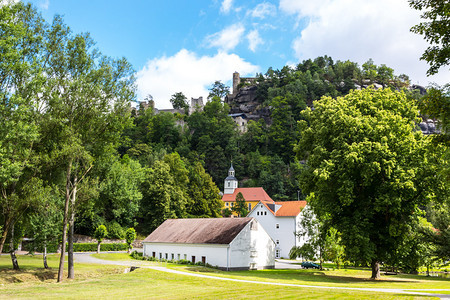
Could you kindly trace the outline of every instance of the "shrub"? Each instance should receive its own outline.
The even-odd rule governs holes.
[[[136,259],[143,260],[144,258],[142,253],[135,251],[134,251],[129,255],[134,259]]]
[[[130,251],[132,247],[131,245],[136,238],[136,232],[134,228],[128,228],[125,234],[126,242],[128,246],[128,250]]]
[[[97,243],[75,243],[73,244],[74,248],[74,252],[96,252],[97,250]],[[101,251],[124,251],[128,249],[128,247],[126,243],[103,243],[105,244],[101,244]],[[58,245],[56,244],[52,244],[47,246],[49,254],[50,253],[55,253],[58,247]],[[67,250],[67,245],[66,248]]]
[[[107,237],[111,239],[124,239],[125,235],[125,232],[121,225],[116,222],[111,222],[106,224],[107,229],[108,233]]]
[[[106,228],[107,227],[103,225],[99,225],[96,229],[94,235],[98,242],[97,249],[97,253],[99,253],[101,249],[101,243],[105,237],[106,237],[108,233]]]
[[[192,263],[191,262],[187,260],[181,259],[183,260],[178,260],[177,263],[180,264],[184,264],[188,265]]]

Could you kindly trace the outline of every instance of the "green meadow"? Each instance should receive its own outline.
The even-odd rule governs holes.
[[[352,290],[337,290],[322,288],[279,286],[248,282],[238,282],[195,277],[169,273],[146,268],[143,266],[161,266],[182,271],[199,273],[214,276],[253,281],[334,287],[347,287],[415,289],[450,289],[450,279],[412,275],[383,276],[379,281],[369,281],[370,271],[362,269],[349,269],[322,271],[314,270],[275,270],[224,272],[204,267],[179,265],[166,263],[134,261],[125,253],[103,253],[91,255],[96,258],[112,260],[122,263],[129,260],[129,265],[139,265],[143,267],[131,272],[127,266],[77,263],[75,267],[76,279],[56,283],[58,256],[49,255],[50,270],[42,269],[42,256],[22,255],[18,257],[21,271],[12,270],[9,255],[1,255],[0,260],[0,299],[50,299],[59,298],[70,299],[93,298],[103,299],[108,298],[195,299],[239,299],[243,298],[286,299],[296,298],[325,299],[374,299],[380,297],[380,292],[371,292]],[[382,293],[381,296],[386,299],[435,299],[434,297],[388,293]],[[450,291],[433,291],[440,294],[450,293]]]

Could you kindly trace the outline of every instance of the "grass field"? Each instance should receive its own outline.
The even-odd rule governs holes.
[[[62,283],[56,283],[58,256],[49,256],[49,264],[52,269],[47,271],[42,268],[42,257],[19,256],[19,263],[22,270],[17,272],[12,270],[9,255],[1,255],[0,260],[0,298],[5,299],[25,298],[29,299],[64,298],[70,299],[91,298],[138,298],[171,299],[205,298],[209,299],[230,298],[234,299],[247,298],[282,299],[302,298],[317,299],[373,299],[382,297],[388,299],[434,299],[430,297],[425,297],[396,294],[339,290],[275,286],[252,283],[246,283],[200,278],[168,273],[142,268],[130,273],[124,273],[126,267],[91,264],[75,264],[76,279],[72,281],[66,280]],[[189,272],[203,272],[209,275],[241,279],[299,284],[356,287],[377,287],[421,289],[432,288],[450,288],[450,280],[412,276],[404,276],[393,278],[389,277],[377,282],[367,280],[369,271],[361,270],[320,271],[304,270],[277,270],[226,272],[194,266],[185,266],[169,264],[151,263]],[[105,254],[93,254],[94,257],[118,261],[129,260],[128,254],[122,253]]]

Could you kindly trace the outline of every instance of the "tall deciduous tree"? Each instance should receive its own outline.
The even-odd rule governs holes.
[[[188,167],[189,173],[189,182],[188,195],[191,200],[191,204],[187,208],[187,212],[192,216],[219,217],[222,206],[221,198],[219,194],[220,192],[209,174],[208,175],[200,162],[196,162]]]
[[[209,91],[208,99],[211,100],[215,97],[219,97],[222,101],[224,97],[230,93],[229,89],[230,88],[220,81],[215,81],[209,89],[210,93]]]
[[[411,7],[417,10],[423,11],[421,18],[425,20],[425,21],[411,28],[412,32],[423,35],[425,39],[430,45],[425,51],[420,59],[427,61],[430,65],[430,67],[426,74],[430,75],[436,74],[441,67],[450,64],[450,5],[448,1],[434,0],[408,0]]]
[[[379,278],[379,264],[400,246],[407,231],[408,225],[418,216],[417,212],[419,205],[425,205],[433,194],[433,189],[439,186],[435,181],[436,167],[428,163],[427,142],[420,131],[415,130],[418,114],[417,108],[409,102],[404,94],[386,89],[376,90],[367,89],[359,91],[353,91],[346,96],[335,99],[325,97],[314,103],[315,111],[308,109],[303,113],[307,121],[302,122],[303,130],[297,149],[299,158],[307,160],[306,168],[301,175],[301,186],[304,192],[310,193],[308,199],[319,219],[326,218],[328,223],[340,232],[347,256],[354,260],[371,263],[373,279]]]
[[[432,75],[437,73],[441,67],[450,65],[450,5],[448,1],[430,0],[409,0],[410,6],[415,9],[423,11],[422,17],[425,21],[411,28],[411,32],[421,34],[430,45],[423,54],[421,59],[427,61],[430,67],[426,75]],[[444,149],[441,162],[437,163],[442,167],[440,171],[437,175],[441,177],[442,182],[447,185],[447,189],[450,189],[450,83],[441,87],[437,86],[432,86],[421,100],[419,105],[421,112],[439,121],[440,134],[434,136],[435,145],[438,149],[444,147]],[[436,256],[444,260],[448,260],[450,245],[450,226],[449,209],[450,207],[448,194],[436,200],[434,213],[428,218],[432,220],[434,226],[438,229],[438,233],[431,235],[431,239],[434,243],[436,247]]]
[[[49,154],[49,160],[53,162],[53,174],[60,174],[58,183],[64,189],[65,201],[62,246],[58,281],[62,280],[66,241],[67,226],[69,227],[68,254],[69,278],[74,278],[73,259],[73,232],[74,228],[77,194],[83,186],[83,182],[93,167],[95,159],[119,144],[121,130],[129,123],[129,104],[135,97],[133,72],[129,63],[124,59],[115,60],[103,56],[93,47],[94,43],[88,34],[73,34],[60,17],[56,16],[45,36],[45,72],[47,77],[45,89],[41,96],[46,105],[44,113],[45,123],[41,127],[41,133],[46,142],[42,142],[42,151]]]
[[[185,192],[176,182],[174,177],[171,173],[171,166],[163,161],[156,161],[152,167],[146,170],[145,179],[142,185],[142,192],[143,196],[140,208],[140,225],[143,226],[142,231],[151,232],[167,219],[172,218],[181,218],[186,216],[186,211],[185,207],[188,200],[186,199]]]
[[[181,92],[174,93],[171,97],[170,101],[174,109],[189,109],[189,105],[187,101],[187,97]]]
[[[248,209],[247,204],[244,197],[240,191],[236,196],[235,203],[235,204],[232,209],[239,217],[246,217],[248,213]]]
[[[20,2],[16,4],[7,4],[0,6],[0,118],[0,219],[3,224],[3,232],[0,242],[0,253],[2,252],[7,236],[13,226],[32,204],[34,190],[30,187],[34,171],[37,165],[37,159],[33,147],[39,138],[37,113],[40,105],[36,96],[41,92],[43,81],[43,70],[41,65],[42,59],[41,53],[43,45],[41,39],[45,29],[42,19],[30,5],[26,5]]]
[[[54,189],[48,186],[38,190],[39,194],[34,196],[34,197],[38,196],[39,205],[33,211],[28,218],[27,222],[28,224],[28,228],[27,235],[33,237],[32,244],[33,249],[43,253],[43,264],[45,269],[48,269],[47,256],[47,246],[51,244],[56,244],[61,236],[60,226],[62,219],[62,202],[59,193]],[[38,189],[35,185],[34,190]]]
[[[86,223],[83,227],[89,226],[94,227],[100,223],[106,225],[110,222],[114,221],[126,228],[134,225],[136,215],[139,209],[139,206],[142,195],[140,188],[144,171],[139,163],[125,155],[119,159],[115,153],[105,159],[97,159],[98,167],[91,175],[97,176],[102,179],[99,184],[98,196],[93,200],[91,205],[83,205],[79,211]]]
[[[222,103],[216,96],[214,99],[206,103],[203,111],[197,111],[193,113],[187,119],[190,134],[189,139],[190,149],[195,151],[204,156],[205,168],[219,187],[223,184],[223,177],[229,167],[229,160],[238,161],[237,136],[236,123],[228,116],[229,110],[229,106]]]

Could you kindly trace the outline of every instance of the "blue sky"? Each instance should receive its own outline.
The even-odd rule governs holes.
[[[362,64],[370,58],[377,64],[385,64],[394,69],[396,74],[406,73],[413,82],[427,86],[429,82],[446,83],[450,77],[450,73],[446,67],[435,77],[426,78],[427,64],[418,60],[427,44],[421,37],[409,32],[409,28],[420,21],[419,12],[412,10],[406,0],[270,0],[265,1],[209,0],[174,0],[160,1],[146,0],[110,1],[98,0],[31,0],[49,22],[55,14],[61,14],[74,32],[89,32],[102,53],[112,57],[126,57],[132,64],[137,73],[138,100],[142,100],[148,94],[152,95],[158,108],[170,108],[170,95],[182,91],[188,98],[208,95],[208,87],[217,79],[229,84],[234,70],[245,76],[253,76],[257,72],[265,73],[269,67],[280,70],[285,64],[293,65],[305,59],[329,54],[334,60],[350,60]]]

